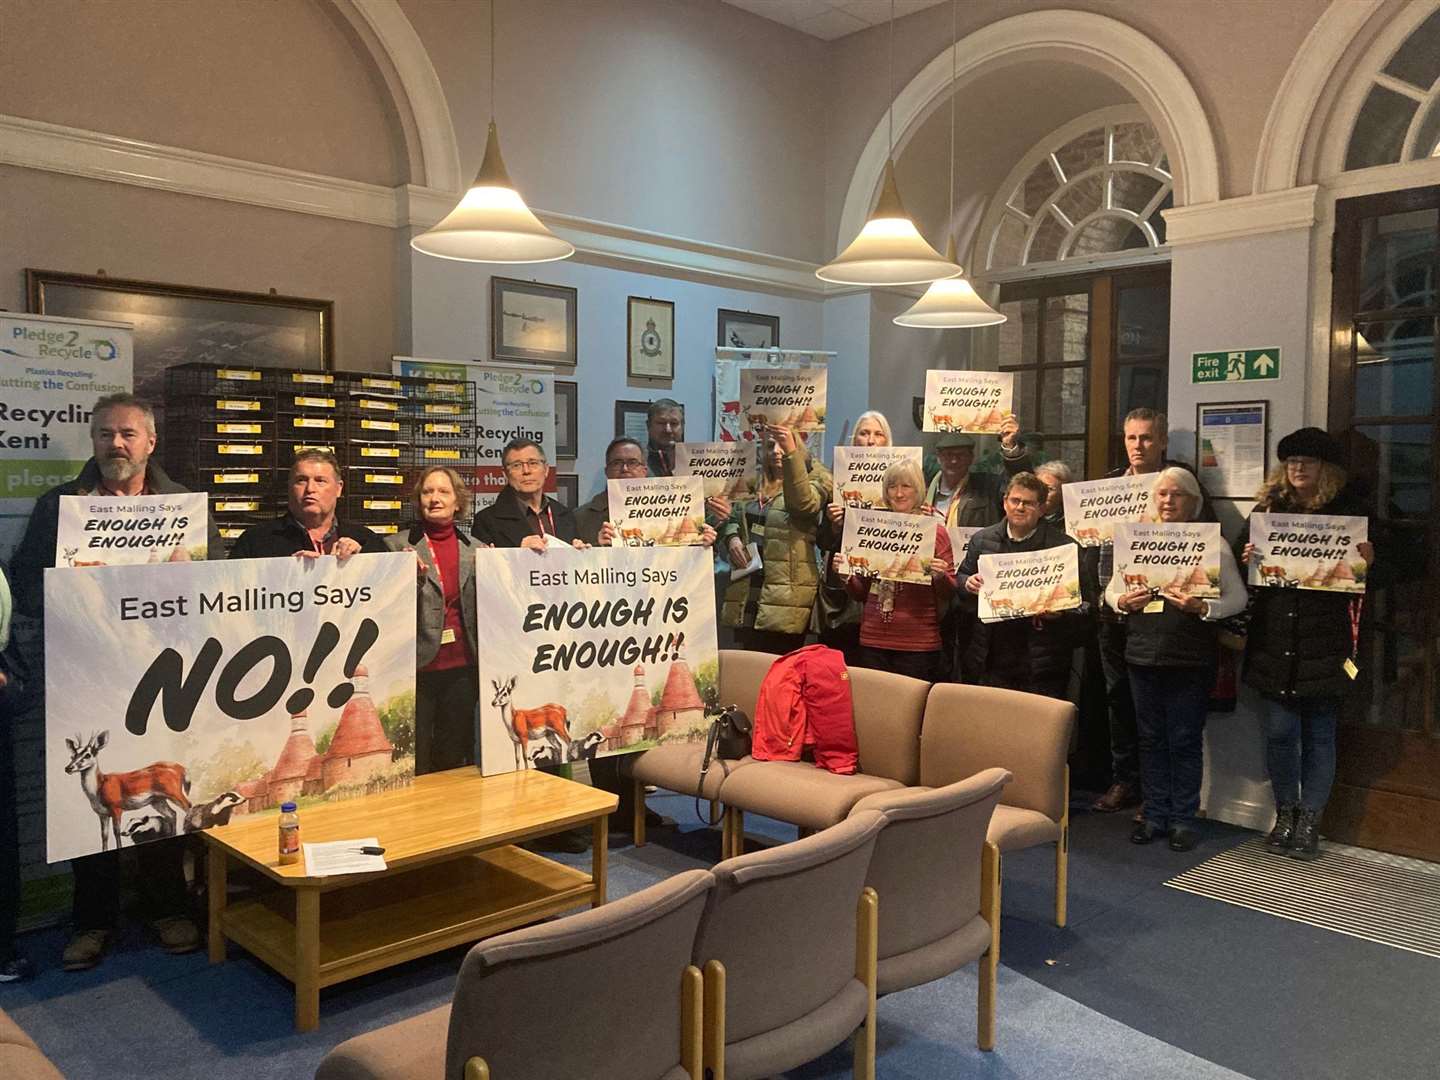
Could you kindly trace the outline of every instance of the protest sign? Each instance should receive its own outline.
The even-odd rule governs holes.
[[[1118,521],[1140,521],[1148,508],[1149,495],[1156,479],[1154,474],[1137,474],[1097,480],[1066,483],[1062,491],[1066,532],[1083,547],[1103,546],[1112,542],[1114,526]]]
[[[125,497],[61,496],[58,514],[55,566],[68,567],[129,565],[206,559],[208,546],[208,496],[201,492]]]
[[[981,530],[982,526],[946,526],[946,531],[951,544],[953,561],[957,567],[962,562],[971,537]]]
[[[240,814],[274,811],[283,800],[305,803],[367,794],[409,785],[414,774],[415,564],[411,553],[358,554],[340,566],[332,556],[305,561],[294,558],[46,570],[45,585],[47,839],[50,862],[206,828]]]
[[[1257,511],[1250,515],[1250,541],[1255,551],[1248,570],[1248,583],[1254,585],[1352,593],[1364,593],[1367,567],[1357,545],[1368,540],[1368,520],[1362,516],[1266,513]]]
[[[683,443],[675,444],[674,476],[694,476],[702,478],[705,498],[722,497],[735,501],[745,498],[751,490],[757,470],[756,450],[753,444],[738,442]]]
[[[846,511],[840,552],[848,569],[843,572],[884,580],[930,584],[930,567],[934,557],[937,522],[931,515],[851,508]]]
[[[615,531],[615,546],[637,547],[694,545],[704,543],[701,533],[705,524],[704,481],[697,476],[675,476],[607,480],[608,505],[611,522]]]
[[[978,597],[980,620],[989,623],[1075,609],[1081,605],[1077,546],[1067,543],[1057,547],[1036,551],[978,556],[978,569],[983,585]]]
[[[937,370],[933,369],[926,372],[923,426],[924,432],[956,432],[978,434],[998,434],[1003,421],[1012,411],[1014,372]]]
[[[1114,575],[1121,577],[1126,591],[1143,588],[1199,597],[1216,597],[1220,596],[1221,549],[1224,543],[1218,523],[1162,523],[1120,522],[1114,526]]]
[[[748,427],[783,426],[799,432],[823,431],[825,427],[827,382],[828,370],[823,367],[806,368],[747,368],[740,371],[740,408]]]
[[[889,467],[896,461],[911,460],[918,469],[922,467],[923,457],[921,448],[881,446],[864,447],[836,446],[834,453],[834,476],[833,502],[851,507],[866,508],[880,508],[883,503],[883,478]],[[918,494],[923,498],[923,491]]]
[[[711,556],[702,549],[597,548],[544,553],[499,548],[478,550],[476,576],[489,627],[480,644],[481,761],[485,775],[562,762],[704,740],[708,728],[707,711],[716,699],[719,662]]]

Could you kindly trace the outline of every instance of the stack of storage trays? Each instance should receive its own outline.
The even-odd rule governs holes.
[[[272,370],[193,363],[170,367],[166,373],[166,401],[163,445],[166,470],[172,478],[191,490],[210,493],[210,511],[227,548],[249,526],[274,516],[284,505],[283,480],[277,491],[274,479],[277,456],[276,372]]]
[[[475,384],[467,381],[454,381],[429,378],[404,379],[407,407],[413,418],[416,476],[426,467],[438,465],[449,466],[459,473],[473,493],[478,487],[477,405]],[[456,525],[469,531],[473,519],[457,520]]]

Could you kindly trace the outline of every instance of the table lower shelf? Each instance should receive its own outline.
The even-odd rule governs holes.
[[[593,901],[594,884],[590,875],[511,845],[408,871],[389,873],[323,894],[320,901],[319,986],[327,986],[527,924]],[[296,982],[295,889],[283,889],[225,908],[220,921],[224,935],[290,980]]]

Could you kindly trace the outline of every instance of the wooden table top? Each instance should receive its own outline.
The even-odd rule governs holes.
[[[417,777],[411,788],[302,808],[299,812],[303,844],[377,836],[388,867],[393,869],[561,830],[614,811],[619,803],[616,795],[543,772],[527,770],[484,777],[473,766]],[[374,875],[350,875],[340,878],[307,878],[303,859],[284,867],[278,863],[276,814],[233,817],[231,824],[207,830],[201,835],[231,856],[287,885],[313,885],[323,881],[351,881]]]

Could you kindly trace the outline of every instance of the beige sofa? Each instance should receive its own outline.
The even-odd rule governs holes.
[[[0,1076],[8,1080],[64,1080],[63,1075],[45,1056],[23,1030],[0,1009]]]

